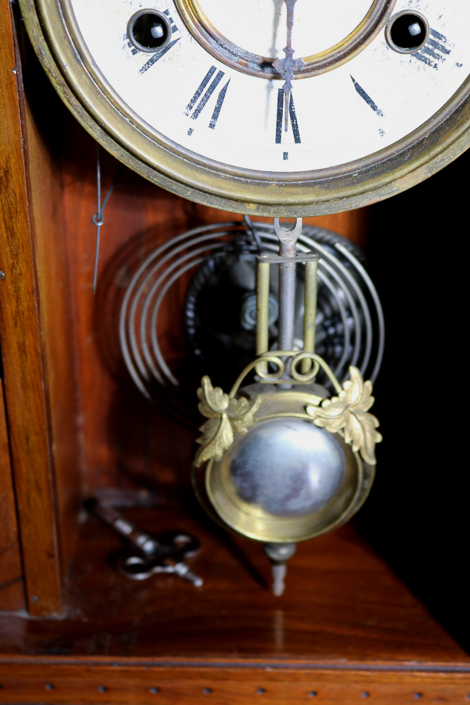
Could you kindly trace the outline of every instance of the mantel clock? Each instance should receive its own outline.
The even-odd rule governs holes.
[[[306,0],[153,0],[147,4],[134,0],[21,0],[22,11],[34,48],[64,101],[87,130],[121,161],[155,183],[185,198],[239,213],[274,217],[280,252],[258,256],[256,358],[226,395],[205,376],[199,393],[201,413],[206,417],[195,463],[194,484],[202,501],[228,526],[262,542],[273,565],[275,593],[282,593],[285,565],[297,541],[319,535],[348,520],[367,497],[374,475],[378,420],[368,412],[373,402],[372,388],[353,364],[343,386],[314,350],[318,255],[295,250],[303,216],[332,213],[367,205],[404,190],[436,172],[468,147],[470,131],[470,7],[458,0],[335,0],[329,3]],[[279,268],[279,313],[277,349],[268,348],[269,265]],[[296,264],[305,264],[304,338],[296,351],[293,330]],[[314,383],[320,369],[327,376],[336,397]],[[297,217],[297,227],[284,231],[278,217]],[[246,384],[245,375],[255,372],[257,385]]]

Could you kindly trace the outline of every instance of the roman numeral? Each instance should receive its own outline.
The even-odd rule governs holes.
[[[276,119],[276,127],[275,140],[276,144],[282,144],[282,136],[284,121],[284,106],[285,102],[284,97],[284,89],[280,88],[278,91],[278,95]],[[292,94],[291,94],[289,106],[289,116],[295,144],[300,144],[301,140],[299,128]],[[288,159],[285,155],[283,158]]]
[[[205,76],[185,109],[184,114],[194,120],[198,119],[224,77],[225,73],[221,70],[217,71],[216,67],[212,66]],[[215,129],[221,112],[230,82],[230,78],[218,92],[216,102],[209,124],[209,129]],[[187,134],[192,134],[193,130],[191,127]]]
[[[167,8],[164,12],[165,15],[168,19],[169,20],[172,31],[172,33],[176,33],[174,32],[179,31],[168,9]]]
[[[134,55],[141,53],[137,48],[132,45],[130,41],[128,41],[127,44],[128,48],[131,50],[131,54]]]
[[[429,38],[426,44],[422,47],[420,51],[410,54],[414,59],[418,60],[436,70],[439,68],[439,62],[444,62],[451,52],[451,50],[447,45],[448,41],[446,37],[432,28],[430,28]]]
[[[383,112],[376,104],[369,95],[355,79],[350,75],[352,81],[355,89],[358,94],[364,101],[379,117],[383,117]]]
[[[170,42],[163,51],[155,53],[141,68],[139,72],[143,74],[156,63],[178,42],[181,37],[178,37]],[[163,12],[170,24],[172,34],[179,31],[168,9]],[[129,40],[127,44],[131,51],[132,55],[143,54],[140,50],[133,46]]]
[[[176,44],[180,41],[181,37],[177,37],[179,38],[173,40],[166,46],[164,50],[156,53],[152,55],[152,56],[139,70],[140,74],[144,74],[147,71],[172,49]]]

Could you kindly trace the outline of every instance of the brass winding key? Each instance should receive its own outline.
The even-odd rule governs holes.
[[[166,532],[155,536],[138,530],[134,525],[115,510],[92,499],[86,502],[86,508],[128,541],[134,550],[122,558],[119,563],[119,571],[126,576],[135,580],[144,580],[158,573],[172,573],[198,587],[202,586],[203,582],[202,578],[195,574],[184,561],[185,558],[195,555],[201,546],[198,539],[192,535],[176,531]]]

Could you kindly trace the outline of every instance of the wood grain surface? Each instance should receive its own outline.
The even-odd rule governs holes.
[[[11,469],[9,444],[4,403],[3,388],[3,383],[0,379],[0,611],[19,611],[25,609],[25,600],[24,583],[15,499]]]
[[[11,2],[1,0],[0,9],[0,121],[0,261],[5,277],[0,283],[0,331],[8,425],[14,480],[20,525],[28,607],[32,615],[58,614],[61,608],[59,555],[49,438],[49,431],[44,384],[40,327],[38,314],[36,276],[33,257],[26,168],[24,150],[24,134],[21,122],[21,68],[15,48],[11,17]]]
[[[92,517],[82,525],[77,557],[70,579],[68,599],[69,615],[65,620],[50,621],[0,617],[0,702],[13,703],[114,703],[181,702],[250,703],[260,698],[273,703],[304,702],[353,703],[368,697],[381,704],[402,702],[463,703],[470,692],[470,659],[378,555],[368,547],[351,524],[313,542],[300,545],[289,567],[286,593],[278,599],[268,591],[269,567],[260,545],[221,532],[189,505],[185,512],[159,508],[126,510],[126,515],[147,531],[178,529],[195,533],[203,543],[199,554],[187,561],[206,581],[201,589],[170,576],[160,576],[137,583],[117,573],[116,563],[124,546],[108,527]]]
[[[70,292],[70,269],[64,236],[63,185],[61,154],[61,118],[66,108],[57,103],[54,90],[27,44],[25,36],[21,35],[24,46],[22,51],[24,90],[23,110],[26,169],[29,184],[31,235],[37,276],[42,350],[44,388],[53,449],[52,457],[60,533],[61,565],[66,567],[72,555],[76,536],[75,524],[80,505],[81,480],[80,476],[77,395],[73,338],[73,314],[74,304]],[[43,109],[50,101],[53,107],[52,111]]]
[[[0,668],[1,684],[0,703],[62,703],[79,705],[87,703],[111,705],[124,703],[172,705],[176,703],[199,705],[246,705],[270,703],[276,705],[306,705],[310,703],[349,705],[371,702],[380,705],[398,705],[415,703],[465,705],[470,696],[470,679],[468,673],[423,671],[407,672],[390,670],[376,671],[356,669],[293,667],[286,665],[274,668],[268,664],[253,666],[219,665],[215,667],[170,667],[151,664],[125,664],[118,661],[113,664],[52,664],[38,659],[34,662],[10,663]]]
[[[115,565],[122,547],[121,539],[97,519],[91,517],[82,526],[77,555],[70,578],[67,598],[69,613],[66,619],[52,621],[9,619],[0,632],[0,654],[156,659],[166,661],[308,663],[345,665],[396,666],[407,669],[453,667],[470,668],[470,658],[430,614],[380,557],[359,536],[353,526],[348,525],[324,537],[299,545],[297,553],[290,562],[286,593],[278,599],[269,590],[270,567],[259,543],[227,534],[207,521],[194,505],[188,505],[184,512],[175,508],[144,508],[124,512],[146,531],[182,530],[195,534],[202,542],[200,553],[191,559],[191,566],[206,582],[198,589],[175,577],[163,575],[144,581],[133,581],[119,574]],[[7,624],[15,635],[16,625],[23,624],[20,642],[10,639]]]

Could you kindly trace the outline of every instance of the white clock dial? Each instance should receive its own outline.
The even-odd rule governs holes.
[[[261,172],[308,172],[334,167],[372,155],[410,134],[433,116],[458,90],[470,72],[470,4],[459,0],[396,0],[392,18],[403,13],[416,13],[430,29],[427,41],[417,52],[403,53],[391,47],[384,28],[357,56],[329,71],[294,81],[288,133],[283,130],[283,81],[245,74],[211,55],[191,34],[171,0],[152,0],[147,8],[138,0],[70,0],[77,26],[95,67],[96,81],[109,85],[123,108],[144,130],[204,159],[233,167]],[[243,49],[282,58],[280,47],[285,44],[285,3],[277,0],[245,0],[239,4],[228,0],[202,0],[201,7],[210,21]],[[325,41],[338,43],[358,26],[371,4],[367,1],[333,0],[329,4],[297,0],[293,38],[295,56],[312,55],[325,49]],[[157,11],[167,18],[172,34],[163,50],[151,53],[137,50],[126,34],[130,17],[145,9]]]
[[[426,178],[463,152],[470,144],[470,2],[462,0],[213,0],[19,0],[28,32],[39,57],[64,101],[88,131],[120,160],[149,179],[186,198],[233,211],[274,216],[307,216],[356,208],[397,193]]]

